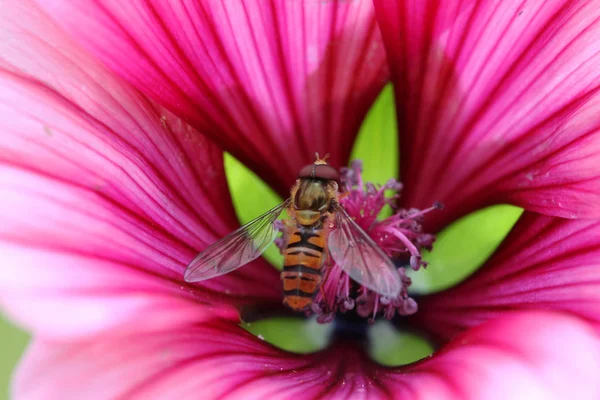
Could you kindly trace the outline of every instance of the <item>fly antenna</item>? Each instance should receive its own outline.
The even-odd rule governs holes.
[[[316,160],[315,160],[314,164],[319,165],[327,164],[326,160],[330,157],[330,153],[328,153],[322,158],[320,158],[318,152],[316,152],[315,155]]]

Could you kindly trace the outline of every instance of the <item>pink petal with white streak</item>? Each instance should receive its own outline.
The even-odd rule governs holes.
[[[388,77],[384,51],[370,1],[266,1],[176,0],[165,2],[103,0],[93,1],[52,0],[39,2],[55,19],[112,69],[176,114],[184,119],[254,169],[282,195],[286,195],[301,166],[313,161],[314,151],[332,154],[331,162],[336,166],[345,165],[361,120]]]
[[[0,271],[0,303],[3,309],[19,323],[48,338],[75,338],[101,332],[105,335],[123,335],[135,332],[171,329],[177,326],[193,324],[211,318],[217,313],[224,317],[237,321],[237,313],[230,306],[217,308],[199,303],[189,288],[185,288],[172,281],[109,261],[93,259],[87,256],[71,254],[59,254],[54,250],[43,250],[2,243],[0,247],[4,267]]]
[[[430,224],[439,227],[486,204],[509,202],[537,212],[569,218],[584,217],[600,217],[600,111],[600,50],[597,45],[600,40],[600,8],[596,1],[547,1],[499,2],[488,0],[474,2],[403,0],[397,1],[375,0],[375,7],[388,55],[396,94],[401,142],[401,171],[405,189],[402,201],[409,206],[426,207],[438,200],[448,207]]]
[[[415,317],[418,324],[446,342],[462,331],[510,311],[528,309],[562,311],[574,314],[590,322],[600,334],[600,242],[600,221],[580,220],[576,221],[525,213],[503,244],[489,261],[472,277],[460,285],[435,295],[425,297],[419,300],[419,312]]]
[[[84,398],[89,399],[122,398],[201,398],[287,399],[297,397],[305,399],[328,398],[377,399],[383,398],[416,399],[563,399],[568,397],[586,400],[597,399],[600,394],[600,384],[595,377],[600,364],[600,341],[591,328],[578,319],[563,315],[540,313],[521,313],[490,322],[470,331],[429,359],[411,366],[387,369],[369,362],[355,343],[341,343],[323,352],[310,355],[295,355],[276,349],[230,323],[213,323],[168,333],[136,335],[132,337],[66,344],[38,341],[31,347],[19,368],[14,382],[13,395],[20,399]]]
[[[194,315],[204,315],[205,309],[193,310],[192,302],[234,303],[279,298],[276,272],[263,261],[199,287],[183,284],[183,269],[198,251],[235,228],[237,224],[227,190],[220,150],[186,124],[115,77],[80,50],[43,15],[26,2],[8,4],[2,8],[0,91],[0,132],[0,186],[2,190],[0,224],[3,260],[0,282],[2,301],[8,312],[34,329],[59,334],[93,332],[124,323],[125,331],[152,321],[176,320],[182,323]],[[70,311],[83,315],[90,309],[90,318],[71,319]],[[181,309],[168,316],[167,307]],[[103,309],[102,320],[93,319]],[[114,307],[114,315],[108,312],[110,305]]]

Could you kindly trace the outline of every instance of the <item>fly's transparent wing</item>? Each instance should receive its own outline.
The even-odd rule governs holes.
[[[330,232],[328,243],[328,248],[333,258],[351,278],[367,288],[387,297],[397,298],[402,288],[402,282],[394,264],[369,236],[364,232],[341,206],[336,212],[336,228]]]
[[[211,245],[193,259],[185,270],[184,279],[188,282],[196,282],[205,280],[228,273],[259,257],[273,241],[278,234],[273,225],[283,210],[289,205],[289,200],[270,210]]]

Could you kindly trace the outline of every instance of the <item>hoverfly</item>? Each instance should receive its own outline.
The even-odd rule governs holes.
[[[187,282],[198,282],[229,273],[259,257],[274,240],[278,232],[273,225],[283,211],[287,209],[289,217],[283,237],[287,240],[284,253],[284,266],[281,275],[284,296],[283,303],[295,311],[307,310],[322,282],[321,270],[329,252],[338,265],[354,280],[371,290],[393,299],[399,295],[402,285],[399,274],[391,260],[349,215],[340,203],[338,188],[339,175],[336,169],[327,164],[328,155],[321,159],[317,153],[315,162],[302,168],[287,200],[211,245],[193,259],[186,268],[184,277]]]

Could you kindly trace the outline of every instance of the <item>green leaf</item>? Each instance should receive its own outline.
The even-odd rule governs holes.
[[[460,283],[475,272],[489,257],[496,249],[508,234],[523,212],[521,208],[509,205],[496,205],[477,211],[466,216],[450,225],[439,234],[431,252],[424,252],[423,257],[429,264],[428,268],[417,271],[408,270],[408,275],[412,278],[411,293],[424,294],[439,292]]]
[[[434,348],[432,344],[424,338],[414,333],[398,331],[392,324],[387,321],[378,321],[369,331],[369,353],[376,362],[385,366],[398,366],[412,363],[429,356],[434,353]]]
[[[353,148],[350,160],[359,159],[363,161],[363,181],[379,184],[384,184],[391,178],[398,178],[399,170],[399,157],[396,116],[392,84],[388,84],[383,89],[364,120]],[[378,215],[378,219],[384,219],[392,215],[392,209],[386,206]],[[387,196],[393,193],[386,193]]]
[[[224,159],[225,172],[235,211],[241,225],[246,223],[259,216],[284,201],[265,183],[265,182],[235,158],[229,154],[225,152]],[[282,269],[283,263],[283,257],[276,246],[272,245],[262,254],[270,263],[278,269]],[[285,211],[283,216],[286,217]]]
[[[315,352],[326,348],[329,342],[330,335],[333,329],[333,324],[318,324],[315,319],[287,318],[272,318],[240,325],[246,330],[263,340],[277,347],[290,352],[304,354]]]
[[[399,170],[399,157],[396,116],[392,85],[390,84],[383,89],[364,120],[353,148],[351,159],[361,159],[364,165],[363,180],[384,185],[390,178],[397,178]]]

